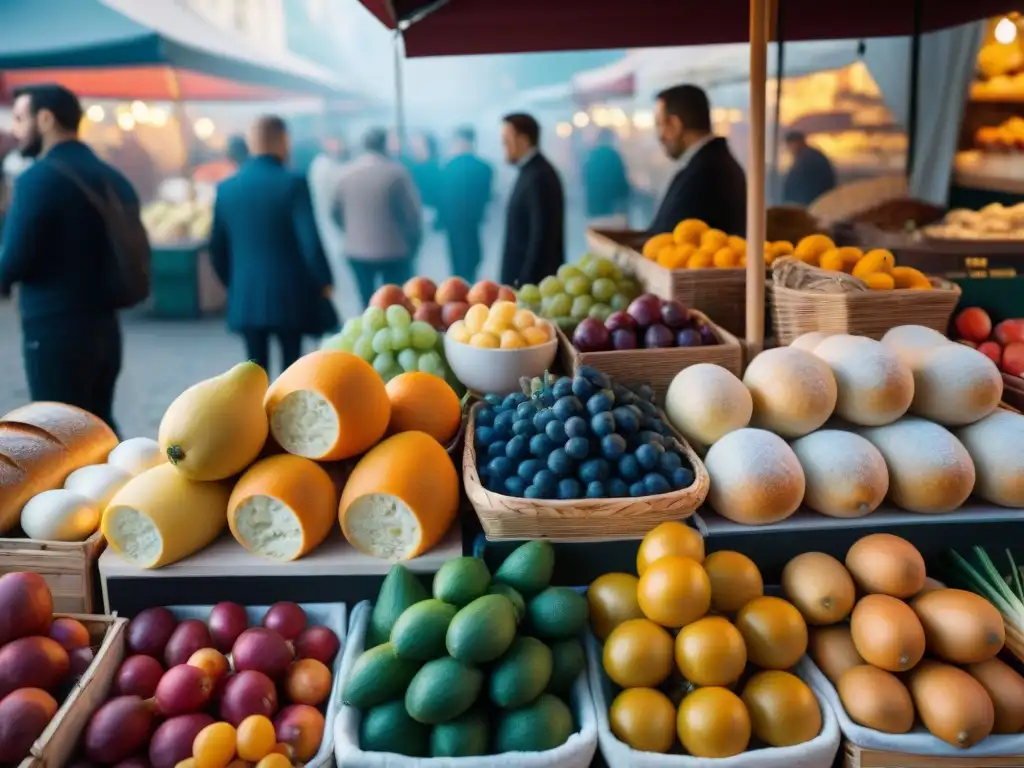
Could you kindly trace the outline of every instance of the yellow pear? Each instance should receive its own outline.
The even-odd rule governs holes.
[[[179,472],[189,479],[199,481],[216,481],[232,477],[247,468],[260,454],[268,436],[269,426],[263,402],[270,383],[266,371],[255,362],[245,362],[235,366],[223,374],[197,383],[180,394],[168,408],[161,421],[158,438],[161,449]]]

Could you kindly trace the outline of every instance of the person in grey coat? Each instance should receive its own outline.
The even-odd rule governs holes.
[[[365,306],[379,285],[391,283],[401,285],[412,276],[414,258],[421,242],[423,231],[421,202],[410,173],[403,165],[387,156],[387,135],[382,129],[372,129],[364,139],[364,153],[341,168],[332,204],[333,217],[345,234],[345,251],[357,282],[361,299]]]

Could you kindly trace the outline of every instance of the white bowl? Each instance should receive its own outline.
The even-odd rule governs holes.
[[[506,394],[522,391],[520,377],[538,377],[551,367],[557,352],[557,337],[552,326],[548,323],[552,340],[536,346],[507,350],[476,347],[456,341],[448,333],[444,337],[444,346],[447,363],[457,378],[471,391],[481,394]]]

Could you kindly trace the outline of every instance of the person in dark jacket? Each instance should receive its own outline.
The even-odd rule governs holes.
[[[538,284],[545,276],[553,275],[564,261],[565,239],[565,205],[563,187],[558,172],[539,150],[540,129],[536,120],[528,114],[508,114],[503,121],[502,140],[508,162],[519,168],[519,175],[511,194],[507,208],[505,242],[501,267],[501,281],[508,285]]]
[[[338,322],[329,301],[333,280],[319,237],[306,179],[288,169],[289,143],[287,129],[281,117],[269,116],[257,119],[248,138],[253,154],[236,175],[221,183],[217,189],[210,246],[212,266],[227,289],[227,320],[229,328],[243,336],[247,357],[269,370],[269,337],[276,337],[281,349],[282,371],[301,356],[303,336],[318,336],[328,331]]]
[[[732,235],[744,236],[746,225],[746,184],[744,172],[730,150],[726,140],[713,134],[708,96],[701,88],[691,85],[678,85],[661,92],[656,99],[655,119],[659,140],[669,157],[679,162],[679,166],[665,194],[649,228],[649,235],[670,232],[684,219],[700,219],[710,226]]]
[[[822,195],[836,187],[836,173],[833,164],[823,152],[809,145],[803,133],[794,131],[786,134],[785,141],[793,159],[792,165],[785,178],[783,190],[784,202],[805,206],[809,205]]]
[[[439,186],[437,227],[446,233],[453,274],[473,283],[482,260],[481,228],[486,211],[492,195],[493,168],[475,154],[475,130],[467,127],[458,130],[455,139],[455,154],[442,169]]]
[[[126,215],[139,217],[139,199],[125,176],[106,163],[76,137],[83,112],[76,95],[60,85],[40,85],[17,91],[13,107],[13,127],[23,157],[39,159],[17,178],[0,248],[0,295],[9,295],[12,285],[18,284],[25,370],[31,399],[63,402],[84,408],[116,429],[112,412],[116,383],[122,366],[122,339],[117,312],[107,289],[107,268],[118,260],[102,213],[78,186],[80,181],[100,195],[114,193],[124,206]]]
[[[586,210],[587,218],[593,220],[624,218],[628,212],[630,187],[625,165],[621,156],[615,145],[615,134],[610,130],[602,127],[597,135],[594,148],[589,152],[583,167],[583,182],[586,201]]]

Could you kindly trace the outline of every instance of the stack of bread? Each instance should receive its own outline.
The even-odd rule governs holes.
[[[698,364],[679,373],[666,394],[666,412],[677,429],[702,451],[711,482],[708,502],[719,515],[743,524],[767,524],[786,519],[801,506],[828,516],[851,519],[872,513],[887,499],[892,506],[908,511],[933,514],[950,512],[960,507],[973,492],[985,502],[1024,509],[1024,416],[999,407],[1003,385],[999,370],[985,355],[925,327],[909,325],[891,329],[880,341],[842,334],[805,334],[790,346],[764,351],[750,363],[742,381],[718,366]]]
[[[135,438],[119,443],[116,435],[104,422],[86,411],[62,403],[36,402],[11,411],[0,419],[0,536],[19,528],[30,538],[51,541],[83,541],[97,531],[101,512],[111,497],[136,474],[164,460],[157,444],[147,438]]]

